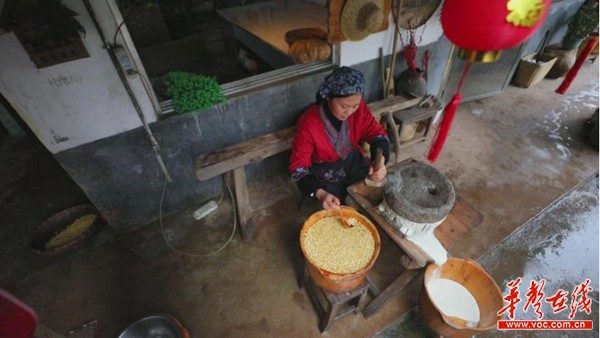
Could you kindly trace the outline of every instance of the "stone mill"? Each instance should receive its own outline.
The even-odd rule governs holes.
[[[455,198],[455,192],[451,181],[440,171],[432,166],[416,162],[400,165],[398,169],[388,175],[384,189],[383,202],[377,207],[388,222],[403,234],[406,238],[419,246],[438,264],[444,264],[448,254],[434,234],[435,228],[443,222],[454,206]]]

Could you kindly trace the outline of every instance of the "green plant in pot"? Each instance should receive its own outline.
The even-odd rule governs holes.
[[[598,5],[598,1],[594,0],[585,1],[568,23],[568,30],[563,40],[562,47],[565,49],[574,49],[578,48],[582,41],[592,33],[598,26],[599,20]]]
[[[221,88],[214,77],[209,77],[193,73],[178,71],[173,71],[166,74],[165,82],[167,87],[166,92],[172,99],[174,110],[177,113],[184,113],[196,111],[209,108],[219,103],[226,102],[226,98],[222,92]]]
[[[556,57],[556,61],[546,76],[546,78],[553,79],[557,79],[565,76],[575,63],[577,58],[578,47],[584,39],[590,35],[598,26],[598,2],[595,0],[587,0],[582,5],[569,21],[567,25],[567,33],[564,38],[561,45],[550,46],[546,48],[543,54],[549,57]]]

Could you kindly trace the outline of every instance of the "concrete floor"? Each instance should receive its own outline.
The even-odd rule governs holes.
[[[304,291],[299,289],[296,282],[302,259],[298,243],[299,230],[303,222],[319,205],[310,204],[297,211],[298,192],[283,173],[266,182],[256,182],[249,187],[257,224],[254,241],[242,243],[237,232],[227,247],[217,254],[209,257],[193,257],[174,252],[165,246],[158,222],[123,236],[114,236],[108,227],[89,244],[75,252],[58,257],[40,257],[29,251],[28,236],[41,221],[65,207],[86,201],[47,153],[28,140],[10,140],[1,143],[1,158],[11,158],[0,163],[0,261],[0,285],[36,310],[42,323],[62,334],[93,320],[98,320],[100,337],[114,337],[129,323],[149,314],[165,311],[180,319],[194,337],[318,337],[317,317]],[[553,93],[560,82],[547,80],[529,89],[509,87],[500,96],[461,105],[445,148],[435,165],[451,179],[458,194],[484,215],[483,223],[462,237],[449,251],[453,256],[479,259],[562,196],[598,171],[598,151],[584,143],[585,122],[598,106],[598,65],[586,64],[565,96]],[[230,236],[232,224],[231,205],[226,195],[216,211],[201,221],[195,221],[188,210],[163,218],[166,236],[178,250],[200,254],[214,251]],[[378,313],[367,320],[361,316],[349,315],[335,322],[326,335],[333,337],[373,337],[398,321],[414,307],[421,281],[417,279]],[[401,269],[398,264],[399,250],[382,234],[382,251],[370,275],[379,286],[386,286]],[[523,251],[505,245],[502,254],[489,253],[487,265],[499,285],[512,276],[503,266],[508,262],[523,265]],[[426,143],[404,152],[403,157],[423,159]],[[596,273],[590,272],[596,290],[598,244],[589,244],[591,255],[596,258]],[[538,234],[553,244],[557,237],[541,230]],[[155,198],[158,212],[162,190],[144,198]],[[560,230],[565,234],[577,232],[573,228]]]

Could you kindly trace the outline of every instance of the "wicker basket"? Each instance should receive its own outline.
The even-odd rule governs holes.
[[[514,84],[520,87],[527,88],[541,82],[553,66],[557,59],[558,58],[543,54],[542,54],[537,57],[538,63],[530,61],[536,59],[536,54],[531,54],[521,58],[514,79]]]
[[[99,211],[92,205],[81,205],[72,207],[55,214],[43,222],[33,233],[30,243],[31,248],[38,254],[46,256],[53,256],[62,254],[78,248],[84,244],[99,229],[104,225],[104,221],[101,216]],[[80,217],[90,214],[98,216],[94,222],[79,236],[71,241],[53,249],[46,249],[45,244],[54,236]]]

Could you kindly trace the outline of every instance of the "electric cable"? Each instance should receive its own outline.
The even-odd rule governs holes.
[[[84,4],[88,11],[102,41],[104,47],[107,51],[111,60],[115,67],[120,79],[124,86],[129,97],[140,120],[141,121],[147,136],[150,142],[160,168],[169,183],[173,181],[168,172],[165,164],[160,153],[160,147],[153,134],[145,117],[137,99],[137,98],[133,92],[131,87],[113,49],[102,30],[92,6],[89,0],[84,0]]]
[[[113,45],[116,45],[116,39],[119,32],[122,26],[126,21],[132,13],[133,13],[137,6],[137,4],[134,4],[127,14],[123,19],[119,25],[118,25],[113,38]]]
[[[193,257],[206,257],[214,255],[218,253],[224,249],[232,240],[236,230],[237,226],[236,221],[237,217],[235,200],[232,192],[226,180],[225,179],[225,184],[231,198],[233,210],[233,224],[232,231],[229,237],[225,243],[215,251],[206,254],[202,254],[190,253],[179,250],[173,247],[169,242],[166,236],[164,229],[162,218],[162,206],[166,189],[167,184],[167,180],[165,179],[161,195],[159,206],[159,223],[161,228],[161,232],[164,240],[168,247],[172,250],[183,255]],[[224,195],[224,190],[221,197],[217,203],[220,203]]]

